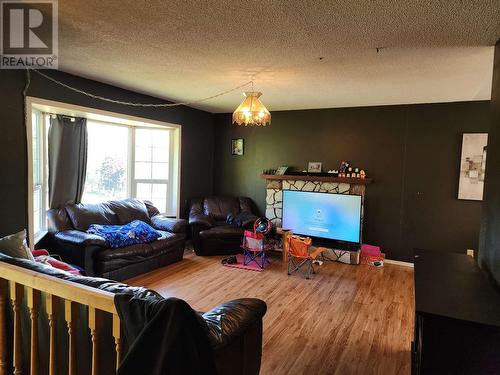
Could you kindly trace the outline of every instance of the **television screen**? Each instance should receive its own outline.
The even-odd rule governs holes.
[[[289,229],[298,234],[335,240],[359,243],[360,239],[361,217],[361,196],[355,195],[335,194],[297,191],[283,190],[283,215],[282,228]]]

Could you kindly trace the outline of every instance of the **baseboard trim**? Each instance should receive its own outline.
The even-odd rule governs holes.
[[[407,267],[414,268],[414,264],[409,262],[400,261],[388,259],[385,259],[384,262],[388,264],[392,264]]]

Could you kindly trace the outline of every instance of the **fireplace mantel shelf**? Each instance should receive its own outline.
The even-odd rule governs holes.
[[[294,181],[292,180],[309,181],[329,182],[338,183],[345,183],[355,185],[363,185],[370,184],[373,180],[370,178],[361,178],[324,176],[298,175],[277,175],[261,174],[261,178],[268,180],[281,180]]]

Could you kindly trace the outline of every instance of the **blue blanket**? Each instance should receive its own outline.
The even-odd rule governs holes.
[[[87,231],[87,233],[98,235],[106,239],[109,243],[111,248],[123,247],[138,244],[149,243],[156,240],[161,237],[161,234],[145,222],[139,220],[135,220],[130,223],[123,225],[104,225],[92,224]]]

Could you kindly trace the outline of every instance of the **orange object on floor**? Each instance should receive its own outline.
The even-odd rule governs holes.
[[[311,238],[307,237],[301,237],[294,235],[286,237],[287,242],[288,256],[288,274],[298,271],[304,266],[306,266],[305,276],[308,280],[313,272],[314,273],[313,263],[321,253],[327,250],[325,247],[313,247]]]

